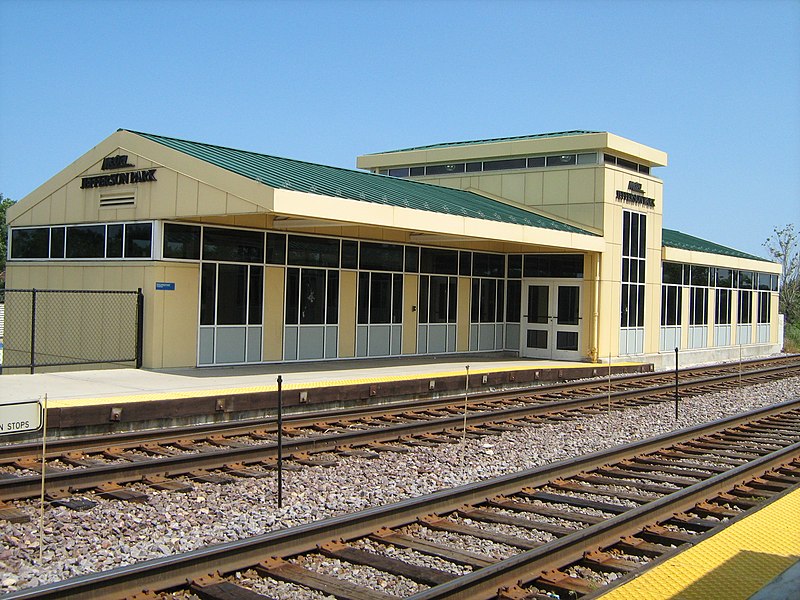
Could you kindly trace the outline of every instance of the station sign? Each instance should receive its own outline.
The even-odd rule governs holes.
[[[0,436],[20,433],[33,432],[41,429],[43,421],[43,410],[40,401],[24,401],[14,403],[0,404]]]

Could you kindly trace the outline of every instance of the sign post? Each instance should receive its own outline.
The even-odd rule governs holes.
[[[41,491],[39,534],[39,559],[42,563],[43,550],[44,495],[45,491],[46,445],[46,426],[47,394],[44,398],[44,408],[39,400],[7,403],[0,403],[0,436],[37,431],[41,428],[43,433],[42,446]]]

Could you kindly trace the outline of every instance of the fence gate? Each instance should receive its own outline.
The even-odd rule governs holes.
[[[6,289],[0,291],[0,303],[4,308],[4,326],[1,334],[2,370],[28,369],[31,374],[39,367],[113,363],[140,368],[142,363],[143,321],[144,298],[141,289],[134,291],[98,291]]]

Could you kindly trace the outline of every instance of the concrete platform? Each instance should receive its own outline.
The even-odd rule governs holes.
[[[530,360],[494,356],[400,358],[351,360],[310,363],[288,363],[250,366],[160,370],[117,369],[0,376],[0,398],[5,402],[43,399],[47,394],[48,428],[55,435],[74,435],[127,430],[137,428],[250,418],[274,413],[277,406],[277,376],[282,376],[282,402],[288,412],[435,396],[464,395],[468,365],[470,391],[511,389],[539,383],[606,375],[609,369],[608,364]],[[652,371],[652,365],[644,363],[619,363],[611,366],[613,374]]]
[[[800,489],[794,489],[780,495],[760,510],[730,525],[712,536],[626,583],[601,596],[602,600],[775,600],[800,600]]]

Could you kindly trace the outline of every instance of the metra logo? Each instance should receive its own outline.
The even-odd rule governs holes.
[[[120,169],[129,167],[133,167],[134,165],[128,163],[128,155],[116,155],[116,156],[104,158],[101,169],[104,170],[109,170]]]

